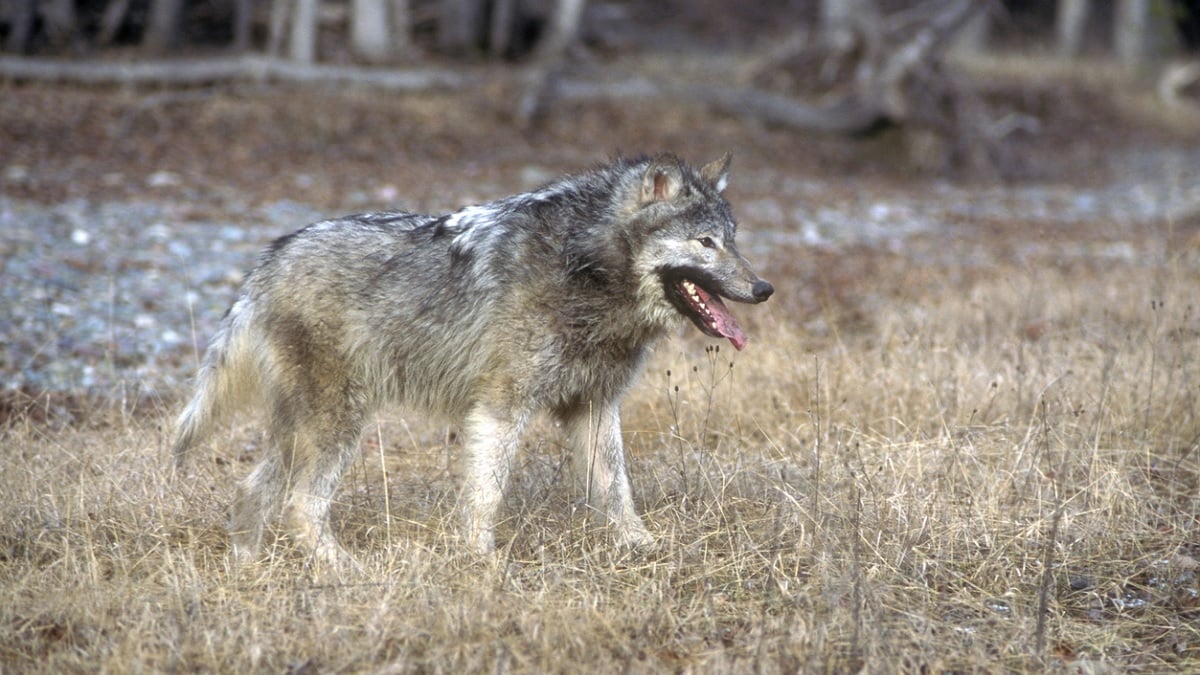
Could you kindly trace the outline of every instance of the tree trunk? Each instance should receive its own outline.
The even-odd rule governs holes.
[[[438,30],[438,45],[441,50],[449,53],[460,54],[469,53],[477,51],[481,42],[485,6],[483,0],[441,0]]]
[[[122,25],[128,12],[130,0],[113,0],[106,5],[96,39],[99,46],[106,46],[111,44]]]
[[[360,57],[370,62],[381,62],[387,60],[390,54],[391,23],[388,16],[389,0],[351,0],[351,42],[354,52]]]
[[[77,36],[77,17],[73,0],[42,0],[40,11],[46,33],[52,46],[59,48],[67,47]]]
[[[313,63],[316,59],[316,54],[318,23],[318,6],[319,0],[294,0],[292,7],[291,26],[288,55],[291,60],[301,63]]]
[[[254,0],[234,0],[234,11],[233,42],[232,46],[235,51],[242,52],[247,51],[251,45],[254,4]]]
[[[1149,7],[1149,0],[1118,0],[1116,4],[1116,14],[1114,20],[1114,47],[1120,61],[1127,66],[1136,66],[1146,59],[1148,48],[1148,38],[1147,34]]]
[[[394,54],[402,56],[409,55],[413,52],[413,46],[411,33],[410,0],[391,0],[392,50]]]
[[[565,52],[577,38],[586,0],[557,0],[549,32],[544,39],[538,50],[540,58],[556,58]]]
[[[10,0],[9,31],[5,44],[6,51],[17,53],[24,53],[28,48],[34,20],[35,8],[35,0]]]
[[[1083,48],[1085,32],[1091,7],[1089,0],[1058,0],[1056,20],[1056,49],[1060,56],[1071,57],[1079,56]]]
[[[1114,46],[1119,60],[1128,67],[1133,68],[1141,65],[1154,58],[1163,56],[1169,49],[1173,40],[1173,28],[1169,3],[1164,0],[1118,0],[1116,4],[1116,12],[1114,20]]]
[[[494,0],[492,4],[489,30],[488,51],[493,57],[503,57],[509,53],[512,43],[516,5],[516,0]]]
[[[987,46],[991,25],[991,14],[985,9],[976,12],[962,27],[953,40],[951,51],[966,55],[975,55],[984,51]]]
[[[835,52],[845,52],[856,43],[855,28],[863,22],[877,16],[877,9],[873,0],[820,0],[819,30],[821,41]]]
[[[161,54],[176,46],[178,40],[183,4],[183,0],[151,0],[150,13],[143,44],[146,50],[154,54]]]
[[[268,34],[267,55],[274,57],[281,57],[286,39],[286,34],[292,7],[292,0],[271,0]]]

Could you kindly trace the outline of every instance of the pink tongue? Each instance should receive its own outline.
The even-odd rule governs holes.
[[[696,291],[707,307],[709,315],[706,320],[707,325],[720,335],[728,339],[735,348],[741,351],[749,341],[736,320],[728,310],[720,298],[712,296],[697,285]]]
[[[732,345],[739,351],[745,347],[748,341],[746,336],[732,316],[721,306],[722,312],[720,313],[714,312],[714,317],[716,324],[717,331],[723,336],[729,339]]]

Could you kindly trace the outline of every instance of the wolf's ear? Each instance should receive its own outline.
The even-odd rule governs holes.
[[[700,170],[700,176],[713,187],[718,193],[722,193],[728,185],[729,173],[729,169],[731,161],[731,153],[726,152],[722,157],[703,166]]]
[[[644,206],[655,202],[672,201],[678,196],[682,186],[682,173],[678,160],[668,156],[664,156],[657,159],[650,164],[643,175],[640,197],[640,203]]]

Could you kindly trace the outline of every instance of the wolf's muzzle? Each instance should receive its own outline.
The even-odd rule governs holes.
[[[752,287],[751,292],[756,302],[761,302],[766,300],[773,294],[775,289],[772,284],[764,280],[757,280]]]

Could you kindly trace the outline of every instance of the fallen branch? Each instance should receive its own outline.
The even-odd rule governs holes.
[[[317,64],[304,64],[277,58],[260,56],[222,57],[191,60],[143,60],[126,62],[94,61],[89,62],[54,59],[0,56],[0,78],[20,81],[29,80],[97,85],[107,84],[192,86],[227,81],[283,82],[362,85],[388,90],[458,89],[480,83],[483,78],[479,75],[438,68],[407,69],[403,70]]]
[[[69,60],[0,56],[0,79],[103,85],[150,85],[195,86],[229,81],[284,82],[311,84],[352,84],[388,90],[414,91],[444,89],[461,89],[484,83],[484,74],[432,68],[402,70],[300,63],[266,56],[223,57],[192,60],[146,60],[119,62]],[[783,95],[749,87],[667,83],[633,76],[622,79],[593,80],[550,76],[541,95],[550,100],[584,102],[588,101],[650,98],[682,100],[710,106],[730,114],[754,117],[782,126],[837,133],[851,133],[871,127],[880,117],[879,111],[846,98],[826,104],[811,104]],[[491,72],[488,80],[511,76],[518,85],[530,78],[528,73],[518,70]]]
[[[942,53],[955,33],[974,15],[989,4],[973,0],[934,0],[884,18],[868,12],[860,20],[858,31],[863,53],[855,67],[853,80],[819,102],[809,102],[796,97],[748,86],[655,81],[638,78],[597,82],[553,78],[539,95],[543,108],[554,100],[581,100],[627,98],[664,98],[703,104],[731,115],[752,118],[796,130],[849,134],[863,133],[884,122],[932,131],[957,144],[986,143],[974,129],[985,122],[973,108],[976,102],[969,88],[941,68]],[[745,72],[760,73],[766,67],[776,67],[803,51],[808,35],[798,32],[751,64]]]
[[[1172,64],[1165,68],[1158,82],[1157,91],[1160,99],[1170,106],[1178,108],[1183,107],[1192,107],[1196,105],[1196,90],[1200,90],[1200,61],[1195,62]]]
[[[688,84],[676,82],[666,83],[639,77],[599,81],[564,78],[554,82],[546,97],[561,101],[583,102],[597,100],[636,99],[663,99],[701,104],[731,115],[753,117],[769,123],[797,129],[836,133],[857,133],[868,129],[881,119],[881,110],[848,97],[825,103],[813,104],[784,95],[751,87]]]

